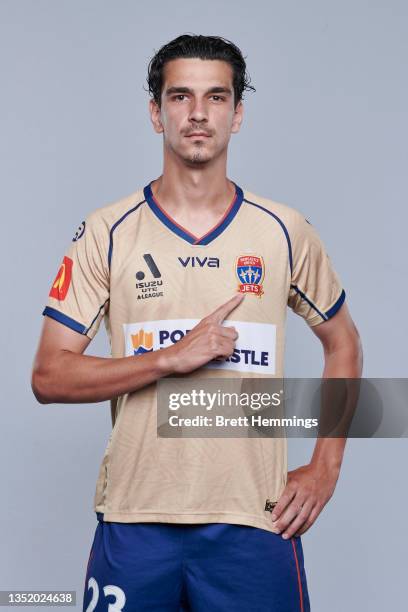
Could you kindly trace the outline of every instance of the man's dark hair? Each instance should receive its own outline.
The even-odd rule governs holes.
[[[163,83],[163,69],[166,63],[177,58],[199,58],[203,60],[222,60],[228,62],[233,70],[234,109],[243,97],[244,90],[256,90],[250,83],[250,78],[246,70],[246,62],[239,48],[232,42],[222,37],[214,36],[195,35],[183,34],[161,47],[149,62],[147,82],[149,92],[160,108],[161,104],[161,94]]]

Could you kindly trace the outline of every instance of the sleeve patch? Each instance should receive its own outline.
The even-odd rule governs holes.
[[[50,290],[49,297],[52,297],[60,301],[64,300],[66,296],[71,282],[73,261],[70,257],[64,256],[63,261],[61,265]]]

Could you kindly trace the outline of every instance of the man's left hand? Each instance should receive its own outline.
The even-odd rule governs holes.
[[[330,467],[323,462],[318,465],[309,464],[288,472],[287,484],[272,513],[272,520],[284,539],[288,539],[294,536],[299,536],[306,532],[313,524],[320,513],[333,494],[339,474],[339,470]]]

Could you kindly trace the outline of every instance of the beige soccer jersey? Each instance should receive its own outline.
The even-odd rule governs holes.
[[[133,355],[136,361],[147,351],[163,349],[177,341],[197,322],[240,290],[247,296],[225,321],[225,326],[233,322],[239,334],[233,358],[210,364],[191,374],[196,377],[283,377],[285,324],[288,305],[312,327],[337,313],[345,298],[345,293],[316,230],[297,210],[235,186],[235,196],[224,216],[216,226],[202,237],[195,237],[169,217],[154,198],[149,185],[116,202],[93,211],[81,225],[66,251],[43,313],[92,339],[104,319],[113,358]],[[248,525],[276,532],[265,500],[276,501],[285,487],[287,474],[287,447],[285,438],[166,438],[157,436],[156,383],[118,398],[114,425],[100,466],[94,501],[94,510],[103,514],[104,521],[196,523],[221,522]]]

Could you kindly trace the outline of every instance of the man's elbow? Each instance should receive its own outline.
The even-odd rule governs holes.
[[[52,403],[53,400],[50,394],[50,390],[49,385],[47,381],[47,377],[43,373],[36,369],[33,369],[31,379],[31,386],[33,393],[37,400],[41,404],[47,404]]]

